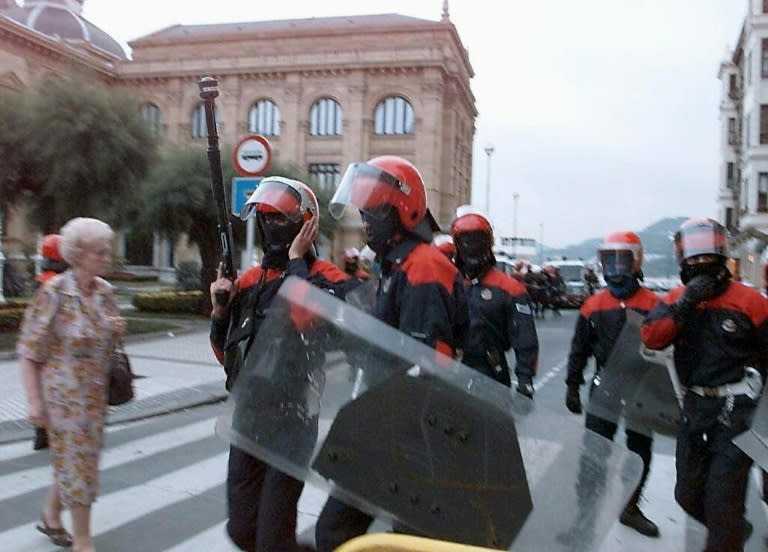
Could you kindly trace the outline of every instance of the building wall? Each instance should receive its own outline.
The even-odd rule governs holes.
[[[169,142],[205,144],[205,138],[191,138],[191,115],[200,102],[198,80],[208,74],[218,78],[220,94],[218,100],[221,145],[231,145],[248,132],[248,117],[251,106],[259,99],[270,99],[281,109],[280,136],[269,136],[276,162],[294,163],[306,169],[312,163],[337,163],[342,174],[347,164],[385,154],[401,155],[417,165],[426,183],[430,208],[441,224],[448,226],[458,205],[470,202],[472,150],[477,113],[470,87],[472,69],[454,26],[446,18],[440,22],[406,18],[404,26],[372,19],[370,24],[359,23],[351,30],[322,26],[296,33],[285,27],[250,33],[229,25],[192,26],[161,31],[132,42],[133,60],[114,63],[114,83],[132,91],[141,103],[152,103],[162,112],[162,134]],[[0,35],[0,76],[5,68],[26,85],[47,70],[65,70],[66,63],[51,62],[52,54],[41,55],[26,44],[15,44],[13,39]],[[412,104],[416,127],[411,135],[374,135],[374,111],[380,101],[389,96],[402,96]],[[314,102],[323,97],[331,97],[341,105],[344,114],[342,136],[309,136],[310,110]],[[359,218],[353,213],[345,223],[331,252],[336,260],[345,246],[362,246]],[[197,255],[182,239],[174,250],[176,262]]]

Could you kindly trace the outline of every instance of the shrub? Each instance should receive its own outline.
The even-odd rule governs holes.
[[[144,282],[155,282],[159,279],[157,276],[149,275],[138,275],[130,272],[119,270],[113,270],[104,275],[104,278],[110,281]]]
[[[177,313],[200,314],[205,298],[202,292],[198,290],[196,291],[168,291],[137,293],[132,297],[132,303],[139,311],[158,312]]]
[[[191,261],[185,261],[179,263],[176,268],[177,286],[183,290],[199,290],[201,286],[201,267],[200,263]]]
[[[16,306],[18,307],[0,309],[0,332],[15,331],[19,329],[25,308]]]

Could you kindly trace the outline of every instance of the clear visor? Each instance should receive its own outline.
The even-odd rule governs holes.
[[[293,222],[300,222],[307,211],[311,212],[311,207],[303,192],[297,184],[288,179],[278,178],[269,178],[261,181],[246,202],[240,213],[240,218],[245,221],[257,212],[277,212],[284,215]]]
[[[604,276],[608,277],[615,276],[619,276],[632,275],[634,263],[634,253],[630,250],[603,250],[599,252],[599,258],[603,271]]]
[[[385,219],[396,205],[400,204],[410,192],[408,186],[390,174],[372,165],[361,163],[352,163],[348,167],[330,202],[329,207],[330,214],[337,220],[342,218],[346,206],[350,205],[367,214],[378,219]]]
[[[686,259],[699,255],[712,254],[727,257],[727,236],[721,229],[712,225],[699,225],[681,229],[675,236],[675,244],[677,260],[681,262]]]

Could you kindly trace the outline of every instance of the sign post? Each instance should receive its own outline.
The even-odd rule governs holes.
[[[263,136],[254,134],[243,136],[235,146],[233,150],[233,164],[237,173],[241,175],[241,178],[233,177],[232,188],[232,211],[235,216],[239,216],[240,212],[248,199],[261,181],[260,177],[267,169],[271,163],[272,153],[271,146],[268,140]],[[246,248],[241,259],[241,265],[244,269],[253,265],[254,261],[254,251],[255,217],[251,217],[246,224]]]

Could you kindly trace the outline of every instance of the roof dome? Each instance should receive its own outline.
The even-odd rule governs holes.
[[[83,41],[119,59],[127,59],[126,53],[116,40],[99,28],[85,19],[81,15],[83,0],[26,0],[23,7],[15,6],[2,10],[1,14],[43,34],[67,40]]]

